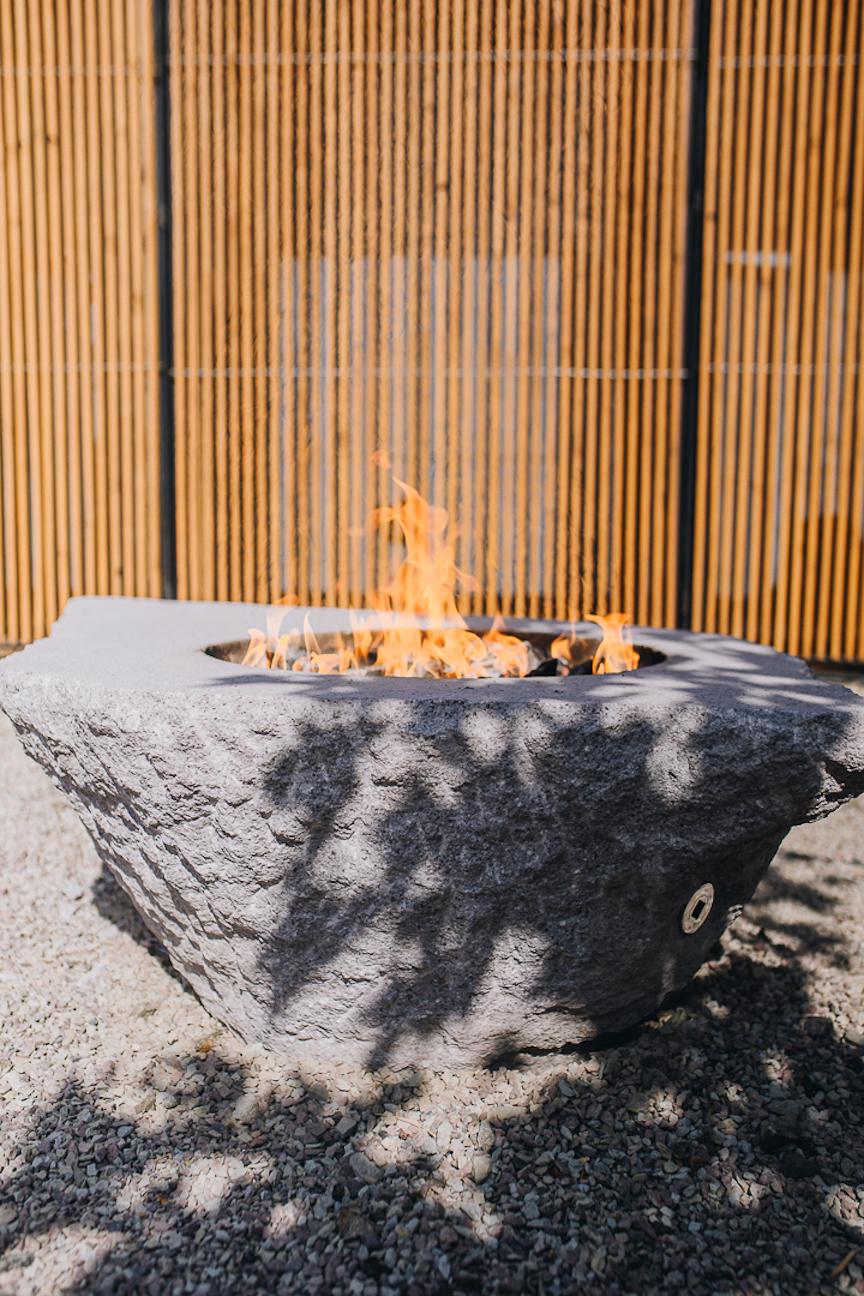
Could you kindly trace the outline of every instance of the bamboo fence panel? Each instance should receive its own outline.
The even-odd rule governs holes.
[[[0,642],[41,636],[72,593],[162,593],[159,320],[171,312],[177,589],[181,597],[363,604],[393,569],[394,537],[370,529],[370,515],[406,481],[451,514],[466,610],[564,617],[621,608],[643,623],[675,624],[678,600],[685,383],[698,380],[691,605],[694,628],[739,634],[818,658],[864,661],[864,11],[827,0],[711,0],[708,51],[703,227],[687,229],[696,0],[168,0],[172,295],[159,301],[153,0],[0,0]],[[703,237],[697,371],[685,373],[685,295],[692,235]]]
[[[0,0],[0,113],[4,154],[0,185],[0,641],[24,641],[45,634],[70,594],[109,593],[161,594],[159,535],[159,437],[156,273],[157,246],[153,112],[153,19],[147,0],[114,0],[83,6],[56,0]]]
[[[372,510],[395,496],[391,472],[449,511],[458,533],[456,564],[477,579],[465,593],[465,608],[563,616],[622,607],[655,624],[674,621],[683,363],[683,299],[693,11],[691,0],[562,4],[555,0],[297,0],[171,1],[178,591],[188,597],[362,603],[390,575],[393,543],[369,531]]]
[[[730,0],[712,7],[706,154],[709,160],[703,269],[693,628],[745,635],[803,655],[840,660],[864,659],[862,552],[864,548],[864,333],[862,325],[862,204],[864,200],[864,87],[864,15],[859,5],[837,5],[825,0]]]

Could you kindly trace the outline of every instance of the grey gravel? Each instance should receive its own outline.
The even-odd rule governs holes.
[[[201,1296],[229,1293],[348,1293],[353,1296],[463,1292],[774,1294],[864,1292],[864,803],[791,833],[757,896],[690,988],[631,1033],[571,1053],[520,1055],[496,1071],[411,1068],[370,1073],[340,1064],[290,1067],[240,1043],[202,1009],[100,865],[73,812],[22,753],[4,721],[0,726],[0,1135],[0,1296],[49,1296],[57,1292]]]

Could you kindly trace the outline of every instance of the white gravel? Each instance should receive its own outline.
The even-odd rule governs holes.
[[[0,725],[0,1225],[0,1296],[46,1296],[51,1293],[341,1293],[558,1292],[793,1295],[864,1288],[864,802],[846,807],[827,822],[794,831],[766,882],[718,955],[679,1002],[622,1040],[567,1055],[519,1058],[507,1071],[447,1073],[291,1069],[238,1044],[175,978],[116,886],[102,874],[91,845],[71,810],[23,755],[4,720]]]

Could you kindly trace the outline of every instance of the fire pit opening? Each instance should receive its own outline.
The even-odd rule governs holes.
[[[399,503],[373,510],[369,531],[381,530],[400,557],[389,583],[367,595],[369,610],[346,609],[344,623],[338,630],[322,625],[314,609],[306,609],[301,622],[295,612],[299,599],[285,594],[266,616],[266,628],[250,626],[248,642],[215,645],[205,650],[209,655],[246,667],[314,674],[431,679],[506,679],[628,672],[658,662],[662,654],[633,645],[629,614],[621,610],[587,615],[603,631],[600,641],[582,634],[575,617],[558,629],[548,623],[524,624],[509,630],[499,612],[487,623],[470,625],[460,610],[460,594],[479,588],[474,578],[457,566],[455,543],[448,512],[424,499],[415,488],[393,476],[393,483],[401,497]],[[381,468],[390,467],[382,450],[372,457]],[[289,628],[285,628],[288,604],[296,607]]]
[[[345,644],[350,637],[335,633],[315,635],[315,648],[307,651],[306,638],[299,630],[287,635],[268,637],[256,659],[250,660],[249,639],[244,639],[209,645],[203,650],[211,657],[240,666],[305,674],[347,674],[353,677],[378,678],[402,672],[389,671],[377,660],[374,646],[361,665],[356,665],[347,654],[353,653]],[[666,660],[664,653],[645,646],[628,644],[631,665],[610,668],[604,664],[603,640],[585,635],[566,636],[535,632],[501,636],[514,641],[511,647],[527,670],[508,669],[504,662],[498,672],[493,668],[482,673],[484,678],[559,678],[563,676],[600,674],[651,667]],[[445,674],[422,674],[418,672],[405,678],[454,678]]]

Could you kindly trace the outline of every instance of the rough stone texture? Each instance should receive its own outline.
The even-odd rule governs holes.
[[[667,654],[665,663],[628,676],[461,683],[318,678],[250,672],[200,651],[264,622],[264,608],[87,598],[73,602],[51,636],[0,666],[0,699],[27,748],[69,796],[108,865],[207,1007],[246,1038],[288,1054],[368,1063],[481,1062],[517,1049],[555,1047],[634,1023],[692,976],[727,923],[749,898],[790,825],[824,815],[864,787],[864,704],[849,691],[815,681],[803,664],[756,646],[716,637],[639,630],[636,642]],[[691,893],[708,880],[717,890],[713,912],[698,933],[684,937],[679,918]],[[319,629],[338,629],[345,614],[318,612]]]

